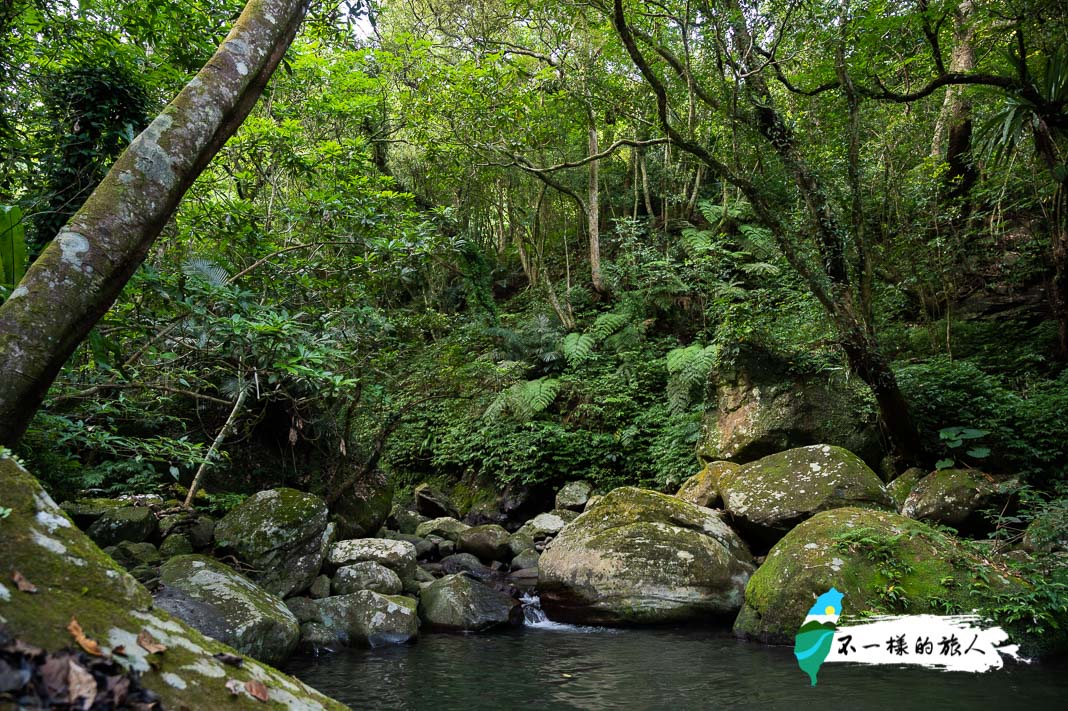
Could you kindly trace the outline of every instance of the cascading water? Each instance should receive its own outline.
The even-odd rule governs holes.
[[[552,621],[547,617],[540,604],[540,599],[536,592],[531,591],[522,594],[518,599],[522,603],[524,616],[524,625],[529,628],[544,630],[576,632],[615,632],[602,627],[582,626]]]

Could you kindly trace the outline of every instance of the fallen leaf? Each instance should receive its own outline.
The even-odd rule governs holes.
[[[229,679],[226,684],[226,688],[229,690],[232,695],[238,695],[243,685],[239,680],[235,679]]]
[[[126,654],[124,645],[120,645],[112,649],[112,654],[115,655],[127,656]]]
[[[26,593],[38,593],[38,588],[24,577],[18,570],[12,570],[12,579],[19,591]]]
[[[77,644],[87,653],[94,656],[104,656],[99,644],[94,640],[86,636],[76,618],[73,616],[67,628]]]
[[[267,702],[269,698],[268,688],[262,683],[254,679],[246,682],[244,686],[247,692],[253,697],[262,702]]]
[[[213,655],[213,658],[222,663],[232,666],[241,667],[244,661],[242,657],[227,653],[220,652]]]
[[[75,662],[71,661],[69,667],[68,678],[67,680],[69,703],[73,705],[80,699],[84,700],[78,707],[87,709],[92,706],[97,694],[97,684],[92,674]]]
[[[38,673],[43,683],[48,698],[57,702],[65,702],[68,697],[67,690],[70,660],[69,653],[61,652],[55,656],[51,656],[45,659],[38,669]]]
[[[140,646],[151,654],[157,653],[161,653],[167,650],[167,647],[154,638],[147,629],[142,629],[137,638],[138,645]]]

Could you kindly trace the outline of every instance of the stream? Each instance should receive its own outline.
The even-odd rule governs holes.
[[[726,630],[694,627],[612,629],[566,625],[546,620],[533,599],[526,599],[526,623],[522,628],[478,634],[423,634],[415,644],[367,649],[347,649],[337,653],[293,658],[285,670],[355,709],[393,710],[544,709],[748,709],[800,711],[804,709],[891,709],[895,711],[943,709],[1022,711],[1064,710],[1068,705],[1068,663],[1011,666],[985,674],[951,673],[900,667],[865,667],[841,664],[824,665],[814,689],[797,666],[791,648],[737,642]]]

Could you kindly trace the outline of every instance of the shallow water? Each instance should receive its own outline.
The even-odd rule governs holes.
[[[982,675],[901,668],[825,664],[814,689],[797,666],[790,648],[742,643],[717,630],[668,628],[615,630],[551,624],[485,634],[424,634],[416,644],[293,659],[285,670],[355,709],[397,710],[508,709],[762,709],[845,711],[854,709],[1035,711],[1068,709],[1068,665],[1014,665]]]

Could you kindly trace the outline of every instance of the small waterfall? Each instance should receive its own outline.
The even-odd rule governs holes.
[[[585,633],[600,632],[613,632],[607,628],[599,627],[575,625],[552,621],[547,617],[540,604],[540,599],[536,592],[524,592],[518,599],[522,603],[524,616],[524,623],[526,627],[542,630]]]

